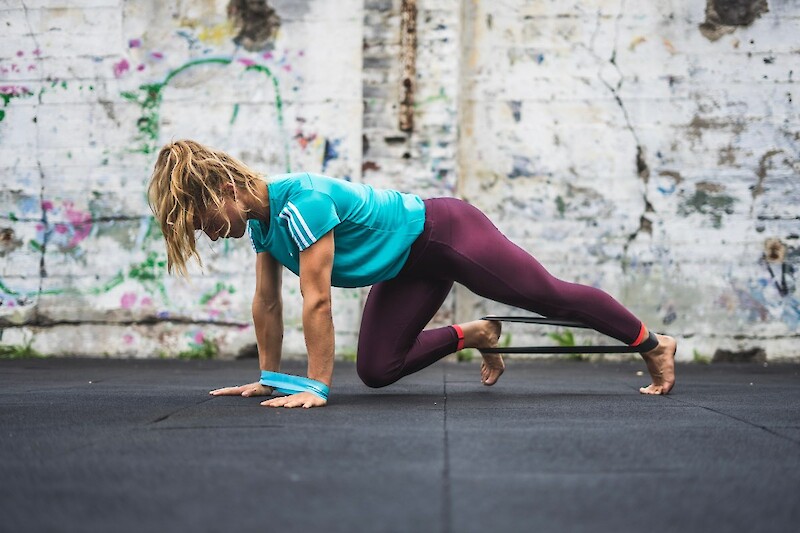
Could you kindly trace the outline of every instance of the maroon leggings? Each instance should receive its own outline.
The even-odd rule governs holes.
[[[641,344],[643,351],[654,348],[658,341],[652,335],[643,343],[643,323],[609,295],[596,288],[562,281],[552,276],[535,258],[506,238],[482,212],[465,202],[451,197],[425,200],[426,218],[423,232],[413,244],[409,257],[400,273],[393,279],[374,285],[369,293],[362,319],[358,346],[357,371],[363,382],[370,387],[383,387],[424,368],[458,349],[457,331],[451,326],[422,331],[441,306],[455,281],[485,298],[541,314],[547,317],[577,320],[627,344]]]

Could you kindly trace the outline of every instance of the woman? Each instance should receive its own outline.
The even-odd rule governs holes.
[[[302,320],[308,355],[308,378],[327,391],[332,379],[334,360],[334,333],[331,304],[331,286],[354,287],[372,286],[364,309],[358,342],[357,371],[363,382],[370,387],[384,387],[462,348],[495,348],[501,333],[499,321],[482,320],[422,331],[457,281],[482,297],[552,317],[576,319],[605,334],[640,349],[653,381],[639,391],[644,394],[667,394],[674,385],[675,339],[652,333],[623,306],[601,290],[555,279],[532,256],[508,240],[477,208],[455,198],[436,198],[423,201],[417,196],[305,173],[289,174],[268,183],[242,163],[227,154],[186,139],[167,144],[158,155],[148,192],[151,207],[160,224],[166,241],[169,270],[187,276],[186,263],[193,256],[200,262],[194,233],[201,230],[214,242],[219,238],[240,238],[248,231],[256,256],[256,288],[252,309],[262,374],[279,371],[283,333],[281,287],[281,264],[299,275],[303,301]],[[313,407],[325,405],[327,395],[305,391],[264,401],[262,405],[273,407]],[[212,395],[270,396],[273,382],[263,381],[211,391]],[[494,385],[505,369],[501,355],[484,353],[480,379],[484,385]]]

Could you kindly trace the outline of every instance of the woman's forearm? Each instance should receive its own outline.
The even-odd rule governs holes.
[[[303,300],[303,326],[308,356],[308,377],[322,382],[329,386],[331,385],[334,364],[335,338],[330,300],[321,299],[316,301]]]
[[[280,370],[280,366],[284,328],[283,327],[282,305],[280,301],[269,303],[254,297],[252,308],[253,319],[258,349],[260,369],[276,372]]]

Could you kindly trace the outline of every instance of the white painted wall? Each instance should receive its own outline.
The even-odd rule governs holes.
[[[254,259],[247,242],[204,244],[205,276],[196,271],[192,286],[164,275],[164,246],[153,232],[144,192],[157,147],[171,139],[189,137],[228,150],[267,175],[300,169],[417,192],[423,196],[460,195],[484,209],[499,226],[559,276],[603,288],[619,298],[653,327],[680,337],[682,360],[724,349],[764,348],[770,359],[796,357],[800,303],[795,283],[800,233],[798,140],[800,136],[794,80],[800,73],[796,43],[800,5],[770,1],[768,13],[712,42],[700,32],[706,6],[689,2],[419,0],[415,130],[409,134],[398,131],[400,0],[270,0],[281,21],[269,47],[253,52],[235,46],[224,0],[165,3],[148,0],[12,0],[0,3],[0,173],[0,315],[3,344],[31,344],[42,353],[150,357],[196,350],[208,339],[228,358],[254,340],[249,314]],[[354,354],[364,291],[340,290],[334,296],[338,355]],[[288,354],[303,354],[298,287],[288,271],[284,282]],[[504,312],[458,288],[436,321],[469,320],[485,311]],[[780,252],[769,264],[761,260],[767,239],[777,239]],[[779,280],[785,270],[785,291],[779,292],[767,266]],[[514,329],[515,343],[537,338]]]

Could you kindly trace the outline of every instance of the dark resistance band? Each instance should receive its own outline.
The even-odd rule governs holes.
[[[638,353],[650,351],[658,346],[658,341],[653,333],[649,331],[649,336],[641,342],[631,346],[626,345],[608,346],[534,346],[512,347],[481,348],[480,352],[491,353],[527,353],[550,354],[597,353]],[[552,319],[541,317],[504,316],[484,316],[482,320],[505,322],[527,323],[593,329],[589,326],[575,321]]]

